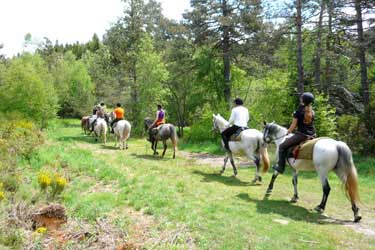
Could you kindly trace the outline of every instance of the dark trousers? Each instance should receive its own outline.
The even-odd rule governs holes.
[[[110,126],[113,127],[113,125],[117,122],[121,120],[123,120],[123,118],[118,118],[114,119],[111,123]]]
[[[239,127],[235,125],[232,126],[226,129],[221,133],[222,139],[223,140],[225,149],[228,149],[226,150],[230,151],[229,147],[229,143],[230,137],[241,127]]]
[[[285,169],[285,163],[287,155],[287,152],[290,147],[294,146],[299,144],[307,139],[307,135],[305,135],[301,133],[297,133],[295,134],[289,138],[288,138],[279,146],[279,150],[278,155],[279,156],[278,161],[278,167],[281,169]]]

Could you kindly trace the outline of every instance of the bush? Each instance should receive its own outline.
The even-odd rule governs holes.
[[[49,120],[56,116],[57,104],[57,96],[54,89],[52,78],[48,71],[47,67],[41,58],[36,55],[25,54],[20,57],[11,60],[8,67],[6,68],[3,82],[0,86],[0,99],[2,100],[2,104],[0,107],[0,112],[5,113],[15,111],[32,120],[42,127],[46,127]]]
[[[205,105],[204,107],[199,110],[197,110],[196,114],[201,114],[193,119],[198,122],[196,122],[191,125],[189,130],[186,131],[185,136],[186,140],[190,142],[206,142],[208,141],[217,142],[221,136],[216,133],[216,134],[212,132],[213,126],[213,114],[219,112],[220,113],[219,109],[220,110],[224,110],[224,108],[218,109],[217,108],[217,112],[211,110],[215,110],[208,105]],[[221,114],[224,118],[228,112],[221,112]]]

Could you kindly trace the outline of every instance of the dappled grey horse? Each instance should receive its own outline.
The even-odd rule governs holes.
[[[148,132],[151,134],[151,147],[154,153],[152,154],[157,155],[158,155],[157,148],[157,144],[159,140],[163,141],[164,151],[163,149],[162,157],[164,157],[167,148],[167,144],[166,141],[170,138],[172,142],[173,148],[173,159],[175,158],[175,154],[177,146],[178,137],[174,125],[170,124],[165,124],[159,126],[159,127],[151,129],[152,130]],[[145,130],[148,131],[153,122],[153,120],[147,118],[144,120]]]
[[[322,138],[314,144],[312,160],[288,158],[287,161],[294,171],[293,179],[294,191],[294,195],[291,202],[295,202],[299,199],[297,189],[297,180],[298,172],[309,170],[316,171],[321,181],[323,192],[323,197],[321,203],[314,209],[320,213],[324,211],[330,190],[331,189],[328,182],[328,173],[333,170],[343,183],[346,193],[350,200],[352,205],[352,210],[354,214],[354,221],[356,222],[360,221],[362,217],[359,213],[359,209],[357,205],[359,201],[357,172],[352,157],[352,153],[349,147],[344,142],[335,140],[330,138]],[[287,129],[274,123],[265,123],[263,135],[265,143],[275,142],[276,146],[276,157],[278,154],[279,146],[291,135],[287,133]],[[270,195],[273,189],[274,183],[279,173],[275,171],[267,190],[267,195]]]

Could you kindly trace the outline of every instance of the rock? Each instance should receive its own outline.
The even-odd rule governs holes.
[[[359,94],[351,92],[349,90],[342,86],[335,86],[330,90],[329,97],[329,102],[332,106],[336,108],[336,111],[337,115],[349,114],[351,115],[361,113],[365,112],[364,111],[364,106],[362,102],[362,100]]]
[[[53,204],[42,207],[31,215],[33,223],[33,229],[35,229],[41,227],[45,227],[49,230],[54,230],[58,229],[61,225],[67,222],[67,217],[65,213],[65,209],[63,206],[56,204]]]

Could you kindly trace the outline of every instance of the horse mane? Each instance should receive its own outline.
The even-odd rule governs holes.
[[[219,114],[217,114],[216,117],[216,119],[224,123],[224,125],[228,125],[230,123],[228,121]]]

